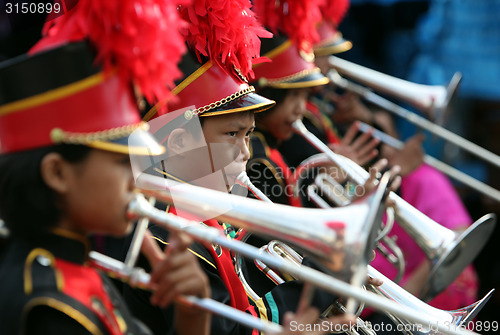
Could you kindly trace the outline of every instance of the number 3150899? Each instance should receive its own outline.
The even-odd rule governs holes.
[[[44,13],[48,14],[53,13],[60,13],[61,9],[61,5],[58,3],[33,3],[35,2],[29,3],[12,3],[6,2],[6,13],[8,14],[15,13],[13,14],[24,13],[29,13],[33,14],[35,13],[39,13],[43,14]]]

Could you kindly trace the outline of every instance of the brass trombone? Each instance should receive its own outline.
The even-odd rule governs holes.
[[[466,327],[470,321],[472,321],[492,296],[494,289],[490,290],[482,299],[468,306],[452,311],[441,310],[433,307],[416,298],[412,295],[394,283],[374,268],[368,265],[368,274],[373,277],[381,279],[384,283],[379,286],[368,285],[368,288],[372,291],[391,300],[400,302],[405,306],[411,306],[412,309],[421,311],[425,313],[434,315],[441,320],[441,322],[453,328],[462,327]],[[429,330],[424,327],[417,327],[410,321],[406,319],[390,313],[385,313],[389,316],[395,324],[402,325],[397,328],[407,335],[425,335],[429,334]]]
[[[395,204],[396,217],[400,226],[411,236],[427,256],[432,266],[431,271],[420,295],[425,300],[430,299],[446,288],[478,254],[489,238],[495,226],[496,218],[494,214],[488,214],[479,219],[465,231],[459,234],[442,226],[419,211],[398,196],[395,192],[390,192],[389,197]],[[302,136],[345,172],[352,181],[362,186],[369,177],[369,173],[361,167],[345,157],[336,154],[329,149],[327,145],[310,133],[300,120],[296,120],[293,125],[295,132]]]
[[[135,267],[135,262],[144,237],[144,232],[147,226],[149,220],[145,215],[144,211],[150,210],[157,211],[150,202],[148,203],[142,195],[138,195],[129,205],[129,216],[135,216],[137,212],[142,210],[142,217],[139,222],[127,255],[127,260],[123,262],[98,252],[94,251],[89,252],[90,265],[108,274],[114,278],[124,281],[134,287],[139,287],[143,289],[149,289],[150,275],[141,268]],[[186,306],[196,307],[214,314],[220,315],[247,326],[247,327],[271,334],[275,334],[282,331],[282,326],[268,321],[253,317],[245,312],[236,309],[212,299],[192,296],[179,296],[176,301]],[[170,217],[168,228],[182,230],[187,220],[180,218],[175,219]],[[0,219],[0,238],[7,238],[9,235],[9,230],[4,226],[4,221]],[[197,224],[192,221],[187,224]]]
[[[381,184],[373,196],[371,210],[355,205],[330,210],[297,208],[276,204],[270,204],[256,200],[244,198],[187,184],[181,184],[162,178],[144,174],[138,182],[143,192],[168,203],[175,201],[176,208],[198,215],[210,213],[213,217],[246,229],[253,233],[277,238],[320,257],[323,261],[327,261],[331,255],[321,254],[329,251],[339,252],[337,240],[342,235],[340,231],[327,223],[333,220],[349,222],[345,228],[352,224],[356,226],[355,218],[360,217],[364,218],[380,219],[379,207],[384,198],[385,188],[389,179],[386,174],[381,180]],[[194,221],[185,220],[156,209],[143,200],[137,206],[133,204],[130,210],[140,217],[147,216],[154,222],[165,225],[169,229],[182,230],[197,240],[220,245],[252,259],[258,259],[281,272],[288,273],[323,290],[342,296],[355,299],[375,308],[403,317],[416,324],[431,325],[435,330],[448,334],[471,334],[475,333],[463,328],[451,328],[443,324],[440,319],[423,311],[416,311],[383,297],[308,267],[291,263],[281,258],[261,253],[259,249],[236,240],[230,240],[218,230],[203,226]],[[360,239],[347,230],[344,234],[345,240],[341,247],[342,251],[353,246],[346,243],[354,238],[353,244],[363,244],[366,240],[366,235]],[[335,247],[323,248],[325,240],[329,240]],[[346,212],[338,211],[342,209],[349,209],[349,220],[344,220]],[[346,267],[359,267],[360,264],[346,263]],[[363,270],[363,282],[366,277]],[[307,227],[302,223],[308,221]],[[361,250],[356,246],[356,251]]]
[[[441,323],[446,324],[451,328],[457,328],[464,325],[473,320],[490,298],[494,291],[493,289],[480,300],[466,307],[453,311],[448,311],[440,310],[429,305],[409,293],[379,272],[368,264],[368,275],[382,280],[383,284],[379,286],[368,285],[370,290],[375,293],[398,303],[404,308],[408,306],[425,314],[434,315],[438,317]],[[294,264],[301,264],[302,260],[302,256],[283,242],[274,240],[261,248],[262,251],[283,259]],[[404,318],[385,312],[402,332],[408,335],[426,335],[432,332],[432,327],[419,326]],[[280,284],[286,281],[281,277],[289,274],[283,273],[279,274],[264,263],[256,260],[258,266],[275,284]],[[374,334],[373,330],[364,323],[364,321],[358,318],[357,323],[363,333],[368,334]],[[239,181],[252,190],[256,188],[248,179],[245,173],[239,176]],[[269,202],[270,200],[261,192],[261,200]],[[336,308],[342,310],[343,306],[336,300]],[[359,334],[354,329],[349,334]]]
[[[351,202],[351,198],[347,196],[344,187],[337,182],[336,180],[326,173],[320,173],[315,178],[314,183],[307,186],[307,195],[312,202],[319,208],[331,208],[331,206],[321,195],[325,197],[337,206],[346,206]],[[394,237],[390,237],[387,235],[393,227],[394,221],[394,208],[387,208],[386,213],[386,222],[379,234],[376,247],[384,256],[398,271],[396,276],[393,280],[396,284],[402,279],[406,267],[403,253],[397,244]],[[323,154],[317,154],[309,158],[323,165],[331,162]],[[303,164],[308,165],[308,158]]]
[[[394,95],[405,93],[410,96],[415,95],[415,101],[422,100],[424,95],[414,94],[405,92],[405,86],[399,82],[392,86],[392,82],[397,79],[387,76],[390,78],[383,77],[380,73],[361,66],[338,58],[334,56],[330,56],[329,61],[333,69],[328,74],[329,78],[333,83],[342,88],[356,93],[366,100],[430,132],[458,146],[472,154],[487,161],[497,167],[500,167],[500,156],[499,156],[468,140],[418,115],[407,110],[376,94],[367,88],[349,81],[340,76],[339,72],[356,80],[363,82],[369,86],[375,86],[377,89],[391,87],[390,92]],[[384,78],[379,81],[374,80],[373,76],[369,75],[374,73],[378,74],[374,77]],[[453,83],[449,86],[453,88]]]
[[[277,257],[281,257],[293,263],[298,264],[302,264],[302,257],[297,252],[287,245],[278,241],[274,240],[260,248],[261,252],[266,252]],[[261,297],[255,292],[247,281],[243,273],[241,255],[234,255],[235,270],[247,293],[254,301],[259,300]],[[238,175],[236,182],[252,191],[259,200],[269,203],[273,202],[258,188],[251,182],[245,171]],[[260,260],[254,259],[255,266],[277,285],[285,282],[282,277]],[[328,316],[328,315],[334,307],[338,311],[345,313],[347,310],[337,299],[333,303],[322,315]],[[240,228],[237,233],[240,241],[245,242],[251,234]],[[364,326],[362,333],[369,335],[377,334]],[[364,304],[360,304],[355,314],[359,315],[364,308]],[[346,333],[350,335],[360,335],[353,328]],[[357,324],[361,326],[365,323],[357,316]],[[278,253],[274,250],[281,250],[284,249],[284,251]]]
[[[297,252],[287,245],[279,241],[273,240],[266,245],[260,248],[262,252],[266,252],[277,257],[281,257],[292,263],[298,264],[302,264],[302,257]],[[285,281],[282,276],[286,276],[289,274],[279,274],[262,262],[258,260],[255,261],[257,267],[270,279],[277,285],[284,283]],[[356,324],[359,328],[359,331],[352,328],[349,331],[345,332],[350,335],[358,335],[362,333],[366,335],[374,335],[377,333],[369,328],[362,319],[357,316],[356,319]],[[339,300],[335,300],[331,306],[321,315],[324,316],[328,316],[334,309],[339,312],[344,313],[346,312],[346,308]],[[358,308],[356,315],[360,315],[364,308],[364,304],[361,304]],[[290,280],[295,280],[296,278],[291,277]]]
[[[433,167],[454,179],[476,190],[492,199],[500,202],[500,191],[452,167],[444,163],[429,155],[424,155],[423,159],[425,163]],[[359,130],[363,132],[372,131],[372,136],[380,140],[380,141],[397,149],[401,149],[405,146],[403,142],[362,122],[359,122]]]
[[[333,207],[323,198],[325,197],[333,204],[337,206],[345,206],[351,203],[352,199],[352,195],[347,193],[345,188],[326,172],[319,172],[315,178],[313,183],[307,186],[307,196],[317,207],[326,209]],[[376,240],[377,241],[376,248],[398,269],[398,274],[394,280],[397,284],[404,274],[405,266],[404,255],[393,239],[387,235],[392,228],[394,221],[394,210],[388,207],[386,213],[387,219]],[[293,187],[294,191],[297,192],[302,188],[302,182],[311,169],[320,168],[331,165],[333,161],[324,154],[316,154],[309,157],[299,164],[296,171],[295,185]],[[340,175],[344,179],[348,178],[348,175]]]
[[[379,222],[383,212],[382,199],[386,190],[379,186],[380,191],[356,203],[346,207],[327,210],[298,208],[289,206],[272,204],[240,197],[187,184],[181,184],[155,176],[144,174],[139,177],[138,183],[143,194],[153,197],[167,203],[174,204],[177,209],[200,216],[208,215],[221,221],[231,223],[235,226],[255,234],[273,237],[277,237],[320,259],[323,265],[337,277],[358,286],[365,281],[366,269],[358,264],[367,264],[379,227],[374,222]],[[303,225],[304,220],[308,222],[307,226]]]
[[[463,326],[467,326],[469,322],[473,320],[489,300],[495,289],[490,290],[483,298],[468,306],[453,311],[442,310],[432,307],[414,296],[386,277],[373,267],[368,264],[368,275],[382,280],[383,284],[379,286],[367,285],[368,289],[377,294],[400,304],[403,308],[410,307],[415,310],[425,314],[434,315],[439,318],[441,323],[448,325],[451,328],[457,328]],[[427,335],[434,332],[432,324],[427,327],[420,324],[415,324],[405,318],[385,312],[397,327],[398,330],[407,335]],[[277,241],[273,241],[266,246],[265,250],[272,255],[284,257],[287,261],[301,263],[301,256],[297,254],[289,247],[285,244]],[[373,330],[362,320],[359,318],[357,324],[364,333],[372,334]],[[284,282],[281,276],[271,269],[266,269],[270,277],[274,278],[276,283],[280,283]],[[265,263],[260,266],[266,267]],[[337,307],[342,309],[342,306]]]
[[[447,87],[436,85],[429,85],[417,84],[382,73],[359,65],[331,55],[329,62],[332,67],[341,74],[351,78],[380,92],[390,95],[407,102],[429,115],[434,115],[438,124],[442,124],[450,109],[450,105],[458,90],[462,77],[460,73],[456,72],[450,81]]]

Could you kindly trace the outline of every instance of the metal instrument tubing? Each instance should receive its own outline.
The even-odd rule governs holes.
[[[127,267],[132,268],[135,266],[140,250],[145,233],[148,227],[149,219],[145,218],[141,218],[138,222],[129,248],[124,262]],[[154,197],[151,197],[148,202],[152,205],[154,205],[155,201]]]
[[[423,313],[431,314],[435,317],[441,320],[440,322],[449,326],[457,328],[463,325],[467,325],[468,322],[473,320],[478,313],[491,297],[494,291],[494,289],[489,292],[480,300],[468,306],[453,311],[441,310],[431,306],[420,300],[393,282],[373,267],[368,266],[368,273],[371,277],[381,279],[384,283],[379,286],[369,285],[370,290],[382,296],[386,297],[403,306],[408,307],[414,310],[419,310]],[[435,330],[434,328],[427,328],[418,329],[418,327],[402,327],[405,331],[403,333],[415,335],[427,335]],[[399,315],[386,313],[396,324],[406,325],[410,323],[408,319],[403,318]]]
[[[226,305],[213,299],[205,298],[201,298],[193,296],[180,296],[177,301],[187,306],[195,306],[201,309],[215,314],[220,315],[251,328],[267,333],[273,334],[281,332],[284,329],[280,325],[254,317],[249,314]],[[144,289],[148,288],[150,280],[150,275],[140,268],[130,268],[124,263],[110,257],[91,250],[89,256],[94,266],[106,272],[110,272],[119,278],[127,280],[131,285],[140,287]]]
[[[500,202],[500,191],[476,179],[429,155],[424,155],[423,161],[431,166],[432,166],[450,177],[476,190],[492,199]],[[381,141],[397,149],[401,149],[405,146],[403,142],[384,133],[362,122],[360,122],[359,130],[364,132],[373,131],[373,136]]]
[[[283,259],[266,254],[262,254],[259,249],[236,240],[229,240],[216,229],[202,226],[196,222],[187,220],[164,212],[154,208],[148,208],[138,202],[141,201],[148,207],[146,199],[136,199],[131,204],[129,210],[139,216],[147,216],[152,220],[158,223],[166,226],[166,228],[185,232],[197,240],[219,245],[232,250],[252,259],[258,259],[270,266],[291,274],[302,280],[307,281],[319,288],[332,293],[365,302],[369,306],[406,318],[412,322],[424,325],[432,325],[433,328],[446,334],[455,335],[470,335],[475,333],[463,328],[454,329],[443,324],[432,315],[428,315],[420,311],[416,311],[410,308],[401,308],[401,305],[395,303],[386,298],[383,298],[373,293],[364,291],[361,287],[356,287],[316,270],[300,265],[294,265]]]
[[[363,98],[368,101],[390,112],[399,116],[420,127],[427,130],[432,133],[443,138],[476,156],[485,160],[497,167],[500,167],[500,158],[499,156],[468,140],[420,116],[415,114],[361,86],[353,83],[339,76],[329,76],[329,78],[336,84],[342,88],[352,91],[358,94]]]
[[[433,256],[438,248],[442,245],[443,237],[450,240],[454,239],[454,233],[446,228],[432,221],[432,227],[428,226],[429,218],[425,215],[410,205],[393,192],[389,192],[389,198],[396,203],[396,211],[399,221],[403,221],[407,223],[417,220],[417,222],[422,222],[422,224],[416,225],[407,224],[410,235],[415,234],[428,237],[425,239],[420,239],[416,241],[423,250],[429,255]],[[313,135],[309,135],[309,132],[300,120],[294,123],[294,127],[299,133],[303,134],[308,141],[319,150],[326,154],[329,158],[343,170],[359,185],[363,185],[369,177],[369,173],[360,166],[356,164],[347,158],[340,155],[336,154],[329,149],[327,145]],[[434,231],[434,234],[426,234],[430,231]]]

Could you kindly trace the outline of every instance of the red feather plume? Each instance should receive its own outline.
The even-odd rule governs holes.
[[[253,8],[260,22],[274,33],[280,32],[286,35],[300,48],[305,48],[310,50],[313,44],[319,40],[316,28],[317,24],[321,21],[322,17],[320,10],[320,6],[324,0],[253,0],[254,7]]]
[[[252,63],[259,61],[260,53],[260,38],[272,37],[271,33],[264,29],[256,19],[251,9],[250,0],[194,0],[192,4],[187,6],[181,6],[179,10],[183,19],[189,22],[188,28],[183,31],[187,42],[198,56],[202,55],[208,58],[233,72],[233,64],[246,77],[253,77]]]
[[[178,29],[186,24],[181,20],[177,11],[177,5],[181,2],[185,3],[189,0],[121,0],[80,0],[76,6],[67,13],[51,21],[47,22],[44,28],[44,37],[32,48],[31,53],[51,48],[66,43],[87,39],[94,45],[97,52],[97,61],[101,63],[106,71],[116,67],[120,78],[127,83],[134,82],[140,89],[142,94],[152,103],[156,101],[163,101],[169,94],[168,87],[174,87],[174,80],[182,75],[177,66],[185,50],[185,43]]]
[[[332,23],[337,27],[341,22],[345,16],[350,6],[350,0],[325,0],[325,2],[321,9],[324,19]]]

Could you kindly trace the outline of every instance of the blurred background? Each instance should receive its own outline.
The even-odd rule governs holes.
[[[462,72],[463,77],[449,117],[445,124],[446,128],[499,155],[500,152],[500,0],[351,0],[351,7],[339,27],[345,38],[353,42],[353,48],[339,57],[396,77],[422,84],[437,85],[447,85],[456,71]],[[428,133],[424,145],[427,153],[498,189],[500,188],[500,173],[499,169]],[[480,294],[484,294],[496,287],[497,292],[479,314],[478,320],[500,321],[500,229],[497,225],[494,235],[474,263],[480,278]],[[456,185],[461,196],[474,221],[489,211],[500,215],[500,204],[466,188]],[[396,118],[399,132],[403,138],[408,138],[418,130],[413,124]],[[408,110],[412,107],[403,105]]]

